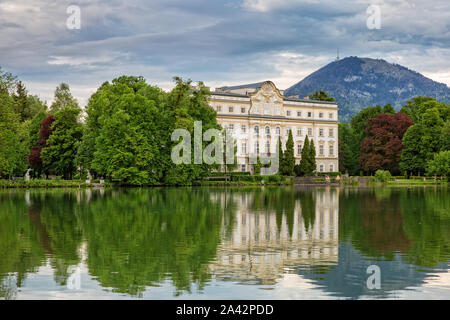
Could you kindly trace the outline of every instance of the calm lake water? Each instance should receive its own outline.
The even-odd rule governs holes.
[[[450,299],[450,189],[446,187],[338,188],[265,187],[261,188],[168,188],[101,190],[18,190],[0,191],[0,299],[288,299]],[[368,284],[377,284],[369,266],[379,268],[380,288],[369,289]]]

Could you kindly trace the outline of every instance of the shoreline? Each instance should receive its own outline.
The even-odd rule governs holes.
[[[166,187],[253,187],[258,187],[269,186],[273,187],[280,186],[297,186],[320,187],[328,186],[337,187],[343,186],[348,187],[348,186],[361,188],[386,186],[389,187],[403,187],[426,186],[448,186],[448,182],[444,180],[428,180],[424,181],[418,180],[408,180],[404,179],[385,182],[370,182],[368,185],[351,183],[347,181],[335,182],[328,183],[320,181],[316,183],[295,183],[292,178],[286,178],[286,180],[279,182],[268,182],[264,180],[260,181],[212,181],[206,180],[188,185],[177,185],[172,186],[166,185],[144,186],[139,186],[123,185],[108,183],[101,185],[97,183],[89,183],[72,180],[38,180],[22,181],[0,180],[0,190],[13,189],[87,189],[110,188],[143,188]]]

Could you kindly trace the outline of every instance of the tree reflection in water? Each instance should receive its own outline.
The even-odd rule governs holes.
[[[19,293],[17,289],[27,285],[25,281],[29,273],[39,273],[40,268],[48,264],[52,269],[55,283],[61,287],[66,285],[75,266],[86,265],[90,276],[106,290],[141,298],[145,292],[169,282],[175,295],[190,294],[195,286],[200,292],[212,281],[231,281],[248,285],[276,286],[278,280],[286,274],[298,274],[313,281],[317,287],[339,296],[357,298],[370,293],[365,289],[366,269],[369,263],[382,265],[384,286],[377,296],[386,297],[391,291],[422,284],[429,270],[448,270],[450,234],[449,188],[376,188],[372,189],[330,188],[265,187],[261,188],[172,188],[97,190],[13,190],[0,193],[0,297],[14,299]]]

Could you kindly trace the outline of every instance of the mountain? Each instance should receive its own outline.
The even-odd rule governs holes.
[[[450,88],[445,84],[436,82],[416,72],[397,64],[392,64],[384,60],[367,58],[348,57],[333,62],[318,70],[285,91],[285,95],[298,95],[302,98],[318,90],[323,90],[336,99],[339,106],[340,121],[349,122],[352,117],[362,109],[371,106],[379,105],[383,106],[389,103],[397,109],[408,100],[417,96],[429,96],[450,104]]]

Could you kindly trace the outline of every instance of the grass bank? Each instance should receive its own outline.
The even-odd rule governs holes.
[[[89,188],[93,185],[82,181],[76,180],[54,180],[36,179],[32,179],[28,181],[22,180],[0,180],[0,188],[4,189],[13,188],[21,188],[25,189],[30,188]]]

